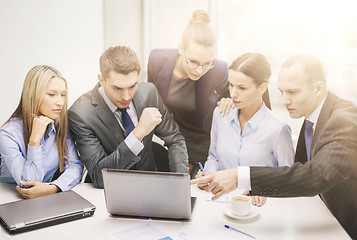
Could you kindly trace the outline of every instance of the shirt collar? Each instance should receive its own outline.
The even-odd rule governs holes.
[[[323,105],[327,97],[327,94],[319,106],[310,114],[306,120],[308,120],[313,123],[313,127],[314,129],[317,122],[319,116]]]
[[[229,111],[229,113],[227,115],[228,120],[231,122],[233,121],[238,124],[238,109],[234,107]]]
[[[268,109],[263,102],[262,106],[253,116],[247,123],[248,124],[252,127],[253,130],[260,124]],[[233,121],[238,124],[239,122],[238,118],[238,114],[239,110],[238,109],[234,107],[228,114],[227,118],[228,116],[229,121]]]
[[[112,102],[107,96],[105,93],[103,86],[100,86],[99,88],[99,92],[105,102],[110,109],[113,113],[117,110],[118,107],[113,103]],[[132,108],[133,106],[133,102],[131,101],[128,107],[128,109]]]
[[[253,115],[253,116],[247,123],[251,126],[254,131],[262,121],[265,115],[268,110],[263,101],[262,107]]]
[[[48,138],[52,132],[55,134],[56,134],[56,131],[54,123],[50,123],[47,128],[46,133],[44,137],[45,140],[48,139]]]

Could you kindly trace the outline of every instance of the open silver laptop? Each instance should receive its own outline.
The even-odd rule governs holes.
[[[115,215],[141,217],[159,218],[183,220],[189,220],[191,215],[196,198],[191,198],[190,177],[187,173],[158,172],[138,171],[131,170],[102,169],[106,204],[108,213]]]
[[[10,233],[19,233],[53,225],[91,216],[94,214],[95,206],[75,192],[71,190],[30,199],[21,200],[0,205],[0,219],[2,223]]]

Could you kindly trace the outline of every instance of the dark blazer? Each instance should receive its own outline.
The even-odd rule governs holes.
[[[216,59],[213,60],[214,68],[211,69],[199,79],[197,81],[195,86],[196,88],[196,108],[199,112],[200,120],[203,126],[203,130],[205,130],[208,134],[210,131],[212,120],[212,115],[217,102],[220,98],[229,96],[228,81],[228,66],[226,62]],[[172,80],[173,71],[178,53],[178,49],[154,49],[150,54],[148,62],[148,82],[153,82],[161,96],[164,103],[166,104],[167,96],[171,80]]]
[[[313,136],[310,155],[312,160],[307,163],[306,150],[304,136],[304,124],[301,131],[297,147],[295,163],[292,167],[267,168],[261,167],[251,167],[251,179],[252,195],[257,195],[273,197],[285,197],[314,196],[318,194],[335,217],[350,236],[350,237],[357,240],[357,107],[353,104],[336,96],[329,92],[317,121],[315,132]]]
[[[188,172],[188,159],[186,145],[184,139],[172,117],[162,102],[153,83],[139,83],[133,101],[139,119],[145,107],[157,107],[162,115],[162,122],[154,128],[152,132],[143,138],[142,142],[144,147],[137,157],[127,146],[124,141],[125,135],[116,118],[103,99],[98,90],[100,85],[95,86],[93,90],[81,96],[71,107],[68,111],[69,124],[74,136],[81,158],[84,163],[93,182],[96,186],[102,188],[103,184],[101,169],[106,168],[125,169],[155,171],[157,168],[152,149],[152,138],[154,133],[163,140],[168,148],[170,171],[177,172]]]

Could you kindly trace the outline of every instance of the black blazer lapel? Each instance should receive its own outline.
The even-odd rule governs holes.
[[[307,160],[306,146],[305,141],[305,133],[304,135],[305,129],[305,124],[306,120],[304,120],[303,125],[302,125],[298,140],[297,145],[297,147],[295,157],[295,162],[305,163]]]
[[[333,94],[329,92],[323,105],[318,119],[312,141],[311,148],[311,158],[314,156],[317,142],[320,137],[322,130],[330,117],[332,110],[333,104],[334,106],[334,101],[336,100],[336,96]]]
[[[322,130],[325,124],[329,118],[335,97],[332,93],[328,93],[328,95],[322,108],[317,122],[312,140],[311,147],[310,155],[310,159],[312,159],[315,153],[316,145],[317,142],[320,137]],[[305,139],[304,133],[305,129],[305,124],[306,120],[304,120],[304,122],[300,132],[299,138],[298,140],[296,153],[295,158],[295,162],[299,162],[304,163],[307,161],[307,157]]]
[[[163,65],[159,72],[157,74],[156,86],[162,94],[161,96],[164,102],[166,102],[167,97],[169,88],[172,78],[175,64],[178,53],[179,52],[175,51],[174,54],[170,55],[167,56]]]

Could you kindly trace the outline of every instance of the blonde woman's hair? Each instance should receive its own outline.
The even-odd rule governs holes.
[[[124,46],[117,46],[115,47],[110,47],[101,55],[100,60],[100,70],[103,77],[106,78],[108,77],[110,71],[112,70],[118,73],[124,74],[126,75],[136,70],[139,75],[140,71],[140,66],[139,59],[137,55],[133,50],[128,47]]]
[[[196,11],[192,13],[192,18],[191,20],[183,32],[181,42],[184,49],[187,47],[188,43],[192,40],[196,43],[205,47],[210,47],[214,45],[216,41],[215,35],[212,29],[209,24],[210,24],[210,17],[208,12],[203,10],[196,10]]]
[[[32,68],[27,75],[23,87],[20,101],[18,106],[7,122],[11,121],[15,117],[22,118],[23,122],[24,140],[27,152],[29,140],[32,132],[33,120],[33,115],[39,115],[39,108],[45,93],[48,83],[54,78],[58,78],[63,80],[67,90],[67,83],[65,79],[58,70],[50,66],[40,65]],[[56,138],[55,136],[58,151],[60,171],[64,172],[64,156],[66,156],[69,163],[68,151],[66,143],[66,137],[68,125],[67,114],[67,95],[66,93],[64,104],[60,115],[60,119],[55,119]]]

